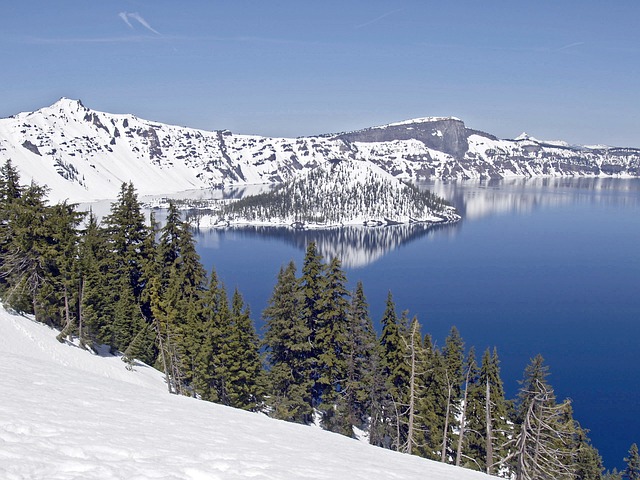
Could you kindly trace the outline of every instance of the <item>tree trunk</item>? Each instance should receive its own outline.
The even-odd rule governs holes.
[[[493,449],[492,426],[491,406],[490,389],[490,384],[488,378],[486,383],[485,406],[486,434],[486,443],[485,447],[486,451],[486,473],[490,475],[492,473],[493,463]]]
[[[463,398],[463,408],[461,416],[460,430],[459,434],[457,450],[455,465],[460,466],[462,454],[462,448],[464,440],[465,431],[466,415],[467,405],[468,389],[470,370],[472,370],[468,367],[465,380],[465,386]]]
[[[445,418],[445,422],[443,432],[443,436],[441,456],[441,462],[445,463],[446,457],[446,450],[448,438],[449,419],[451,403],[451,399],[453,386],[452,386],[447,373],[446,376],[448,392],[447,399]]]
[[[85,280],[83,275],[79,287],[78,312],[78,334],[80,347],[84,349],[85,345],[83,334],[83,313],[82,306]]]
[[[415,387],[416,365],[415,335],[417,326],[417,321],[412,329],[411,338],[411,365],[410,388],[409,413],[409,417],[406,452],[407,453],[411,454],[412,450],[414,430],[415,404]]]

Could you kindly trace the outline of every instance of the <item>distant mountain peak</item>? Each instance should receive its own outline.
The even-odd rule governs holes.
[[[520,141],[527,141],[525,140],[537,142],[539,141],[534,137],[533,137],[526,132],[522,132],[521,134],[514,138],[516,139],[513,140]]]
[[[62,97],[51,105],[37,110],[37,112],[44,113],[53,113],[57,114],[66,112],[71,113],[83,112],[84,113],[88,111],[89,109],[83,105],[80,99],[73,99],[66,97]]]

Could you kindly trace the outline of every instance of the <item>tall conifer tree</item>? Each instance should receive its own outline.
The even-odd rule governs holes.
[[[346,278],[338,258],[334,257],[325,270],[325,278],[321,292],[321,297],[318,303],[318,329],[316,333],[316,341],[318,368],[317,390],[320,401],[318,407],[322,414],[322,423],[326,429],[347,435],[352,435],[352,428],[349,418],[349,414],[345,392],[345,384],[347,380],[348,330],[347,312],[349,304],[348,299],[349,293],[345,286]]]
[[[313,348],[310,342],[311,330],[300,314],[302,298],[298,285],[295,264],[291,261],[286,268],[281,268],[268,306],[262,315],[266,325],[264,340],[269,367],[268,376],[268,401],[274,417],[299,423],[311,423],[313,414],[312,393],[313,380],[310,375],[310,365]]]

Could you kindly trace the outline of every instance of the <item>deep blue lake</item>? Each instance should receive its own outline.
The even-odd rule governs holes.
[[[408,309],[441,346],[452,325],[458,327],[468,347],[474,345],[479,358],[486,347],[497,347],[508,397],[515,397],[524,368],[532,357],[541,352],[551,370],[550,381],[559,399],[572,398],[575,417],[586,429],[608,468],[620,468],[632,442],[640,442],[640,256],[640,179],[520,179],[484,182],[431,183],[423,185],[450,200],[465,218],[454,226],[429,230],[416,226],[300,232],[273,229],[215,230],[197,232],[198,250],[208,271],[214,266],[230,293],[237,287],[251,307],[258,330],[262,325],[260,315],[270,297],[279,268],[293,259],[300,269],[307,241],[316,240],[324,256],[340,255],[351,286],[362,279],[374,322],[379,322],[390,289],[399,311]]]

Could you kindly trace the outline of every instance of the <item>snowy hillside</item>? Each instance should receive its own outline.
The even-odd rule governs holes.
[[[128,115],[99,112],[86,108],[80,101],[63,98],[51,106],[0,120],[0,165],[9,159],[17,166],[24,182],[34,181],[50,186],[52,200],[88,201],[115,197],[122,182],[133,182],[140,194],[164,194],[222,185],[242,185],[262,183],[277,183],[331,160],[348,159],[370,161],[395,176],[403,179],[422,178],[458,179],[521,176],[640,176],[640,150],[631,148],[591,147],[574,147],[560,141],[546,143],[524,134],[514,140],[500,140],[491,135],[467,128],[458,118],[426,117],[346,133],[299,138],[272,138],[234,134],[225,130],[211,132],[162,124]]]
[[[287,226],[294,225],[299,228],[308,226],[377,225],[424,222],[429,223],[453,222],[460,219],[454,208],[448,205],[440,198],[404,183],[370,162],[350,160],[327,162],[308,172],[300,174],[278,186],[273,191],[249,197],[223,205],[219,211],[209,216],[201,216],[196,222],[201,227],[209,223],[222,225],[238,224]]]
[[[61,344],[54,338],[57,332],[23,317],[12,316],[0,308],[0,373],[3,383],[0,393],[0,478],[9,480],[130,479],[301,479],[393,479],[469,480],[489,478],[483,474],[375,447],[315,428],[273,420],[266,417],[185,397],[168,395],[159,372],[139,364],[130,372],[118,357],[92,355],[74,346]]]
[[[437,178],[447,179],[582,175],[591,176],[640,176],[640,150],[631,148],[589,147],[572,147],[558,141],[546,143],[524,134],[514,140],[500,140],[491,135],[469,129],[457,118],[425,117],[347,133],[299,138],[270,138],[248,135],[237,135],[225,130],[211,132],[143,120],[131,115],[118,115],[90,110],[79,101],[63,98],[51,106],[0,120],[0,164],[11,158],[25,182],[34,181],[50,186],[52,200],[88,201],[116,197],[122,182],[133,182],[140,194],[164,194],[222,185],[242,185],[262,183],[278,183],[328,160],[349,159],[370,161],[400,179]]]

